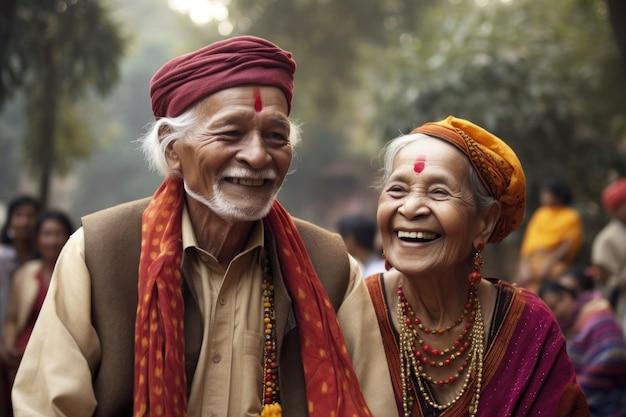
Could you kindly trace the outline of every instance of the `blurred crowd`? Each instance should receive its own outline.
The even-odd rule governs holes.
[[[28,195],[22,195],[15,198],[8,204],[6,218],[0,233],[0,368],[0,416],[13,416],[10,398],[10,392],[14,377],[47,292],[56,260],[66,242],[74,231],[74,227],[68,214],[61,210],[53,209],[43,209],[37,199]]]

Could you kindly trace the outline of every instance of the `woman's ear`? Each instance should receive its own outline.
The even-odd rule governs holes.
[[[489,239],[500,218],[501,214],[501,207],[500,202],[494,201],[485,211],[483,214],[478,235],[476,240],[474,243],[474,247],[477,247],[478,243],[481,242],[486,243]]]

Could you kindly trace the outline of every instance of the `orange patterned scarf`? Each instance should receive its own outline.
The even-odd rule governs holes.
[[[139,268],[139,297],[135,333],[134,417],[154,416],[181,417],[187,416],[187,386],[185,368],[183,323],[184,309],[181,285],[182,232],[181,219],[184,202],[182,180],[170,176],[155,193],[142,218],[142,244]],[[372,416],[361,393],[358,381],[350,360],[335,312],[317,276],[303,243],[291,218],[276,200],[264,223],[269,235],[275,238],[285,283],[294,303],[294,312],[299,328],[302,349],[301,356],[305,372],[306,392],[310,416]]]

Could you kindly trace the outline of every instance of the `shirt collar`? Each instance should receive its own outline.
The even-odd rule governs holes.
[[[201,249],[198,245],[195,232],[193,228],[186,203],[182,213],[182,236],[183,252],[188,248],[196,248]],[[264,245],[264,227],[262,219],[255,222],[246,246],[241,253],[244,253],[252,250],[258,247],[263,249]],[[260,257],[263,251],[258,251]]]

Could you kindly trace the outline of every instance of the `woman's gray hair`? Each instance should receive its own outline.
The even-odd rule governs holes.
[[[146,133],[137,140],[141,143],[141,149],[150,168],[159,172],[165,177],[172,175],[176,176],[180,176],[181,174],[170,169],[165,157],[165,151],[170,143],[189,136],[200,120],[207,108],[206,105],[201,106],[195,105],[179,116],[175,117],[163,117],[148,124]],[[301,130],[299,125],[289,119],[290,129],[289,139],[294,149],[301,140]]]
[[[388,142],[381,151],[383,164],[380,184],[381,187],[387,183],[392,173],[394,162],[398,154],[404,147],[417,141],[434,137],[421,133],[414,133],[400,136]],[[471,163],[469,163],[469,175],[470,184],[477,208],[481,210],[488,208],[495,200],[488,192]],[[464,155],[468,161],[469,162],[469,158]]]

